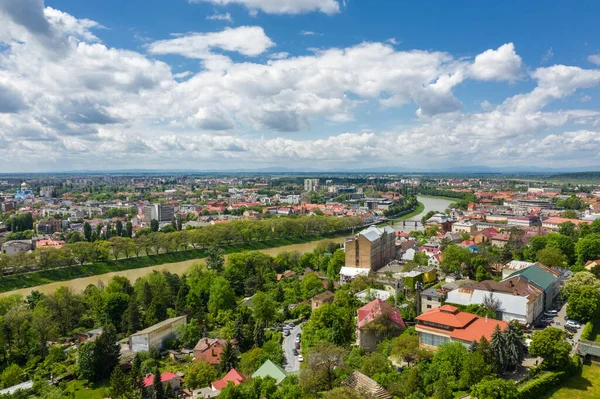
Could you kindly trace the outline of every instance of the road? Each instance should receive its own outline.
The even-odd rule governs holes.
[[[566,310],[567,304],[565,303],[559,311],[558,315],[554,318],[552,326],[563,329],[566,323],[565,316],[566,318]],[[581,334],[583,330],[583,325],[582,328],[577,329],[577,331],[574,335],[572,340],[567,338],[567,342],[571,343],[572,347],[571,356],[575,353],[578,341],[579,341]]]
[[[300,370],[300,364],[297,358],[293,353],[293,349],[295,348],[295,339],[297,334],[301,332],[301,324],[294,327],[291,331],[290,335],[283,338],[282,346],[285,358],[284,363],[284,368],[286,372],[295,372]]]

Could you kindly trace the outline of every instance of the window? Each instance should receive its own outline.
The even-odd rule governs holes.
[[[450,341],[449,338],[435,335],[427,333],[420,333],[420,337],[422,345],[434,346],[432,347],[437,347],[445,343]]]
[[[427,296],[427,300],[430,301],[432,300],[431,296]]]
[[[431,309],[432,307],[429,303],[427,306],[427,309]]]

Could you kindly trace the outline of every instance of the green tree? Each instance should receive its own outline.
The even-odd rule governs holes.
[[[274,319],[275,315],[275,303],[268,295],[261,291],[259,291],[253,296],[251,304],[254,320],[259,324],[266,326]]]
[[[79,379],[86,381],[94,381],[96,373],[95,367],[94,356],[94,342],[87,342],[80,346],[78,353],[77,360],[77,375]]]
[[[102,380],[109,377],[113,369],[118,365],[120,354],[120,348],[114,327],[111,325],[107,325],[103,327],[103,331],[94,342],[93,351],[94,366],[95,370],[94,381]]]
[[[509,370],[513,370],[520,366],[525,357],[524,349],[523,334],[521,328],[517,322],[511,322],[503,332],[505,347],[506,368]]]
[[[481,381],[484,377],[489,376],[494,374],[493,366],[487,363],[482,353],[477,351],[473,351],[464,356],[460,378],[460,385],[465,388],[471,387]]]
[[[224,278],[219,276],[212,281],[208,304],[208,309],[212,315],[216,315],[221,310],[233,309],[236,304],[236,299],[234,290],[231,287],[228,281]]]
[[[547,247],[537,252],[536,257],[539,262],[547,266],[554,267],[566,267],[568,262],[567,257],[557,248]]]
[[[120,366],[116,366],[113,371],[110,377],[110,381],[109,396],[113,399],[134,399],[135,397],[134,387],[131,379],[126,376],[123,372]]]
[[[16,364],[11,364],[3,370],[1,376],[0,374],[0,379],[4,388],[10,387],[18,384],[23,381],[24,377],[24,373],[22,369]]]
[[[600,292],[595,286],[582,286],[570,293],[567,305],[567,315],[569,318],[577,320],[584,323],[588,321],[595,321],[600,315]]]
[[[503,371],[507,369],[509,362],[506,345],[506,340],[500,329],[499,325],[496,326],[493,333],[491,338],[490,345],[497,362],[500,371]]]
[[[443,252],[441,266],[442,270],[447,273],[458,273],[462,272],[464,266],[469,266],[472,258],[471,252],[466,248],[456,245],[449,245]]]
[[[161,374],[158,368],[157,367],[154,373],[154,377],[152,387],[152,399],[165,399],[165,393],[163,384],[161,380]]]
[[[218,379],[218,375],[215,368],[207,362],[200,361],[192,363],[186,370],[185,377],[185,382],[187,387],[191,389],[195,389],[205,387],[210,385],[210,383]]]
[[[300,375],[300,384],[307,393],[314,394],[319,392],[332,390],[337,378],[337,370],[341,368],[344,364],[344,359],[346,352],[344,349],[327,342],[323,342],[310,350],[306,359],[307,367],[302,368]]]
[[[150,225],[152,232],[158,232],[159,228],[159,224],[158,220],[154,219],[152,219]]]
[[[580,289],[581,287],[588,286],[594,287],[596,289],[600,289],[600,280],[595,277],[595,275],[590,272],[585,271],[576,273],[573,277],[566,282],[562,294],[563,298],[568,299],[572,293]]]
[[[478,399],[519,399],[521,396],[514,381],[507,380],[500,378],[486,377],[480,382],[473,386],[471,392],[471,397]]]
[[[205,259],[207,269],[216,271],[218,273],[222,272],[224,267],[225,262],[224,253],[222,249],[218,247],[210,247],[207,251],[207,255]]]
[[[575,247],[575,251],[577,258],[577,262],[579,265],[583,265],[589,260],[600,259],[600,234],[597,233],[588,235],[580,239],[577,243]]]
[[[84,233],[84,237],[86,241],[91,242],[92,240],[92,230],[91,225],[87,222],[85,222],[83,227]]]
[[[219,369],[221,373],[227,373],[231,368],[235,368],[237,364],[237,355],[230,341],[227,342],[221,354],[221,360],[219,365]]]
[[[571,348],[570,344],[565,341],[564,333],[559,329],[551,327],[535,332],[528,352],[533,356],[538,356],[543,358],[542,366],[548,369],[557,369],[564,366],[569,360],[569,355]]]
[[[386,374],[394,371],[392,364],[382,353],[374,352],[367,355],[362,358],[360,371],[367,376],[372,377],[378,373],[382,373]]]
[[[116,232],[119,237],[123,236],[123,225],[122,221],[118,220],[115,225]]]

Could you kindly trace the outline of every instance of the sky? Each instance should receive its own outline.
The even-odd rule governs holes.
[[[355,0],[0,0],[0,173],[135,169],[251,170],[267,168],[302,170],[360,170],[386,167],[401,170],[437,170],[471,166],[600,170],[600,145],[600,3],[591,1],[569,2],[550,0],[480,2]]]

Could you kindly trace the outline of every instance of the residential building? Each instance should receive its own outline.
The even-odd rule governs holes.
[[[498,318],[504,321],[509,322],[516,319],[521,325],[532,325],[544,310],[544,297],[542,289],[521,276],[514,276],[510,278],[500,282],[489,280],[478,283],[472,282],[451,291],[447,293],[446,303],[450,304],[466,306],[472,304],[477,304],[482,305],[487,301],[494,300],[499,303]]]
[[[544,309],[548,310],[552,308],[552,304],[554,300],[560,293],[560,281],[561,273],[538,262],[536,264],[515,272],[510,277],[517,275],[520,275],[540,287],[544,292]]]
[[[219,365],[221,360],[221,356],[224,349],[227,344],[227,340],[219,338],[208,338],[206,337],[199,340],[193,350],[194,352],[194,359],[197,361],[203,361],[208,363],[212,365]]]
[[[483,336],[490,341],[494,330],[498,325],[502,331],[509,325],[505,322],[488,318],[482,318],[474,314],[459,311],[457,307],[446,304],[438,308],[432,309],[416,317],[417,323],[415,327],[419,337],[419,348],[434,351],[441,345],[448,342],[460,342],[469,347],[473,341],[479,341]]]
[[[516,271],[521,270],[527,267],[531,266],[535,264],[534,262],[521,261],[515,260],[510,261],[510,262],[503,266],[502,271],[502,278],[504,279],[508,277],[514,273]]]
[[[376,271],[396,258],[395,239],[395,231],[389,225],[382,228],[375,226],[371,226],[353,237],[347,238],[345,242],[345,266],[372,270]]]
[[[447,294],[446,290],[440,290],[433,288],[429,288],[423,291],[422,291],[420,296],[421,300],[421,313],[425,312],[431,309],[438,308],[442,305],[446,298]]]
[[[61,232],[62,226],[61,220],[55,219],[49,219],[45,220],[38,221],[37,228],[38,233],[43,234],[49,234],[47,235],[53,234],[57,232]]]
[[[497,247],[502,248],[509,243],[511,237],[510,233],[506,232],[502,232],[492,236],[490,241],[491,245]]]
[[[372,301],[374,299],[379,299],[383,301],[387,301],[394,293],[386,290],[382,290],[369,288],[355,294],[355,296],[360,302],[365,303]]]
[[[230,381],[234,386],[239,385],[246,381],[247,377],[243,374],[232,368],[222,379],[215,381],[211,383],[211,388],[215,391],[221,391],[225,387],[226,387]]]
[[[593,222],[589,220],[572,219],[557,217],[550,217],[550,218],[542,220],[542,227],[552,230],[558,230],[561,223],[570,222],[577,226],[583,223],[590,224]]]
[[[179,375],[169,372],[163,372],[160,376],[161,381],[164,389],[169,385],[175,392],[181,388],[181,383],[182,379]],[[151,390],[154,382],[154,375],[151,374],[146,376],[143,380],[144,385],[146,389]]]
[[[357,310],[357,324],[356,326],[357,344],[363,350],[372,352],[376,350],[378,345],[385,339],[394,337],[400,335],[406,328],[405,324],[398,310],[388,303],[379,299],[375,299],[366,305]]]
[[[270,377],[274,379],[278,386],[287,376],[287,372],[279,366],[274,363],[270,360],[266,360],[252,375],[252,379],[253,378],[261,377],[260,378]]]
[[[304,179],[304,191],[306,192],[317,191],[319,186],[319,179]]]
[[[174,218],[175,211],[173,205],[167,204],[151,204],[143,207],[143,220],[145,224],[150,225],[151,220],[156,220],[159,222],[171,222]]]
[[[320,307],[324,304],[327,303],[332,303],[334,300],[334,294],[330,291],[326,291],[321,293],[314,296],[311,300],[311,304],[312,310],[318,309]]]
[[[0,249],[3,254],[14,255],[19,252],[27,252],[34,249],[34,245],[32,240],[14,240],[12,241],[8,241],[1,245]]]
[[[587,262],[586,263],[584,267],[586,270],[590,271],[595,267],[599,265],[600,265],[600,260],[591,260]]]
[[[182,316],[178,317],[172,318],[163,321],[131,335],[129,338],[129,348],[134,352],[148,351],[153,348],[160,350],[163,348],[164,344],[167,340],[177,338],[178,331],[179,327],[186,324],[186,316]]]
[[[476,225],[471,222],[467,221],[465,222],[457,222],[452,225],[452,233],[458,233],[460,234],[465,233],[472,234],[476,229]]]
[[[55,196],[56,191],[55,187],[49,186],[45,186],[47,187],[41,187],[40,190],[40,197],[47,198],[51,198]]]

